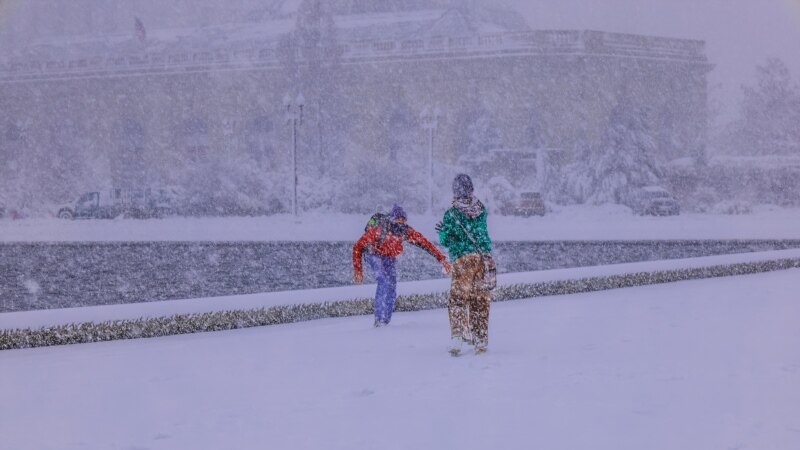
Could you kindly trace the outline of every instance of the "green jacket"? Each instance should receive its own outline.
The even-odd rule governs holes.
[[[480,251],[484,253],[490,253],[492,249],[491,241],[488,235],[486,219],[487,219],[487,213],[485,209],[476,218],[471,218],[464,214],[455,207],[452,207],[445,212],[439,236],[440,244],[448,248],[450,260],[453,261],[466,254],[479,252],[464,230],[456,221],[456,219],[468,230],[480,248]]]

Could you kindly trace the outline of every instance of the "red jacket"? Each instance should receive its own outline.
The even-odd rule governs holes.
[[[420,233],[411,227],[407,226],[404,236],[391,233],[391,231],[387,231],[382,242],[378,243],[381,233],[381,228],[376,226],[368,228],[365,232],[358,240],[353,247],[352,258],[355,273],[362,273],[362,253],[368,248],[372,252],[382,256],[393,257],[399,256],[403,250],[403,238],[413,245],[417,245],[425,250],[433,256],[441,263],[445,261],[446,257],[429,241]]]

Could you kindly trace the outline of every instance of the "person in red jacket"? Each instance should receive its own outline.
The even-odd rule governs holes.
[[[364,233],[353,246],[352,256],[354,272],[353,279],[354,283],[359,284],[363,281],[362,258],[362,253],[373,272],[377,283],[377,288],[374,303],[375,327],[388,325],[391,319],[396,296],[396,273],[395,264],[396,258],[403,252],[403,241],[407,241],[411,244],[421,247],[437,259],[443,266],[445,273],[450,273],[451,266],[446,257],[429,241],[420,233],[407,224],[407,216],[402,207],[395,205],[387,218],[380,220],[373,226],[368,226]]]

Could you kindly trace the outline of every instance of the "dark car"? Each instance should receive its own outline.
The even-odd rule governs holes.
[[[58,207],[57,217],[63,219],[92,218],[113,218],[119,215],[117,205],[111,201],[111,197],[105,192],[88,192],[83,194],[74,201]]]
[[[504,215],[511,215],[527,217],[536,215],[540,216],[544,216],[546,211],[545,204],[540,193],[538,192],[522,192],[516,199],[501,206],[500,213]]]
[[[658,186],[646,186],[631,191],[627,197],[624,203],[631,208],[634,213],[640,215],[648,215],[659,216],[676,215],[680,215],[680,206],[668,190]]]

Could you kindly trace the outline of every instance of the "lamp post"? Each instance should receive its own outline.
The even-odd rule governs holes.
[[[428,178],[429,196],[428,213],[433,215],[434,195],[433,181],[434,177],[433,153],[434,133],[438,127],[438,122],[442,115],[440,110],[437,106],[432,109],[428,106],[425,106],[420,115],[422,128],[428,131],[428,148],[429,170]]]
[[[298,126],[302,124],[303,116],[304,98],[301,92],[293,101],[288,93],[284,97],[283,102],[286,109],[286,117],[287,123],[291,124],[292,130],[292,173],[293,181],[292,214],[297,218],[297,187],[298,183],[297,170],[297,136]]]

